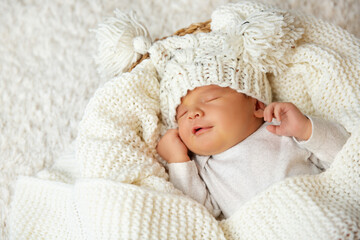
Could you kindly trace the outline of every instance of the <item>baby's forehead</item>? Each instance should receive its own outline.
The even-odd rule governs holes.
[[[223,90],[223,88],[218,86],[213,85],[210,85],[206,86],[196,87],[196,88],[192,90],[188,90],[185,96],[181,97],[181,101],[179,106],[178,107],[182,105],[187,102],[193,102],[194,100],[203,98],[209,95],[217,93],[217,94],[221,94],[221,93]]]
[[[227,93],[242,94],[229,87],[223,87],[216,85],[208,85],[204,86],[196,87],[195,89],[191,90],[188,91],[186,95],[181,98],[181,103],[185,100],[190,98],[194,98],[199,97],[206,96],[214,94],[229,94]]]
[[[205,95],[210,93],[214,93],[218,92],[220,93],[226,91],[230,88],[221,87],[216,85],[208,85],[206,86],[201,86],[196,88],[192,90],[189,90],[185,96],[181,99],[182,101],[185,97],[190,96]]]
[[[179,109],[183,109],[184,107],[185,106],[193,103],[198,101],[202,101],[207,98],[209,97],[226,95],[231,94],[242,94],[229,87],[221,87],[217,85],[205,85],[207,86],[202,86],[194,88],[193,90],[189,90],[186,95],[181,98],[181,102],[180,103],[176,108],[176,113],[177,115]]]

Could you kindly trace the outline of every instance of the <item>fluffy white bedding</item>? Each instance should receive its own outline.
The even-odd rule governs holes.
[[[105,83],[108,79],[103,79],[97,74],[93,57],[96,53],[96,44],[95,35],[88,29],[94,29],[105,17],[110,16],[115,8],[126,10],[134,9],[146,24],[153,38],[169,35],[176,30],[191,23],[207,20],[215,7],[228,1],[189,1],[148,1],[144,0],[132,1],[128,0],[114,1],[35,1],[15,1],[7,0],[0,3],[0,139],[0,238],[5,238],[8,208],[11,197],[11,184],[18,175],[31,175],[50,165],[58,158],[74,151],[74,141],[77,135],[78,124],[84,114],[85,106],[97,88]],[[342,1],[329,0],[321,1],[266,0],[283,8],[297,8],[337,24],[360,37],[359,19],[356,15],[360,10],[360,2],[356,0]]]

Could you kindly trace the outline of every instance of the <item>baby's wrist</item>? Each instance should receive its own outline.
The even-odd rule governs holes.
[[[306,124],[305,122],[303,130],[300,135],[295,138],[300,141],[305,141],[309,140],[312,134],[312,124],[310,119],[309,118],[305,116],[306,118]]]
[[[166,162],[170,163],[181,163],[190,161],[190,160],[189,156],[185,155],[186,156],[173,157]]]

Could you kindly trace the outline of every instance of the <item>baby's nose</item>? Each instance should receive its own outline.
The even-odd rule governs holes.
[[[200,117],[203,116],[203,112],[199,109],[195,109],[197,110],[192,110],[189,115],[190,120],[191,119],[195,119]]]

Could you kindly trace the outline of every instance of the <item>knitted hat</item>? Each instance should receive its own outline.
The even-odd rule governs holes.
[[[261,11],[250,16],[242,22],[238,22],[239,15],[235,12],[222,12],[221,8],[212,15],[212,32],[206,33],[189,34],[184,36],[173,36],[155,43],[149,50],[150,56],[159,74],[160,80],[160,105],[164,124],[169,128],[177,128],[175,119],[177,106],[181,103],[181,98],[185,96],[189,91],[201,86],[216,85],[223,87],[229,87],[239,92],[255,98],[268,105],[272,99],[271,88],[266,73],[270,72],[277,74],[286,67],[282,60],[283,54],[295,44],[295,40],[301,36],[301,31],[294,31],[294,27],[286,24],[285,19],[292,24],[294,19],[286,12],[274,11]],[[228,19],[223,20],[224,13]]]
[[[187,92],[201,86],[212,85],[217,85],[223,87],[229,87],[237,91],[257,99],[267,104],[271,102],[271,90],[270,85],[266,77],[266,73],[245,62],[241,53],[237,53],[227,42],[227,35],[210,32],[208,33],[189,34],[181,37],[177,36],[171,37],[156,43],[149,49],[150,57],[154,63],[160,77],[160,106],[164,124],[170,128],[176,128],[176,123],[175,119],[177,106],[181,103],[181,98],[185,96]]]
[[[272,99],[270,85],[267,78],[266,73],[278,74],[286,68],[286,57],[303,33],[303,29],[298,27],[297,19],[288,12],[269,8],[265,10],[265,5],[259,5],[259,9],[255,8],[249,9],[243,4],[241,9],[235,4],[228,4],[217,9],[212,15],[211,32],[205,33],[190,34],[183,36],[173,36],[157,41],[151,45],[151,41],[145,27],[137,21],[135,15],[128,15],[117,12],[117,19],[112,19],[115,25],[123,26],[118,33],[118,39],[112,38],[117,41],[104,43],[108,51],[101,56],[104,60],[114,54],[113,48],[121,43],[132,51],[133,60],[137,60],[147,49],[150,54],[150,58],[159,75],[160,87],[160,105],[163,121],[166,128],[176,128],[177,124],[175,120],[177,106],[181,103],[181,98],[186,95],[188,91],[197,87],[215,84],[222,87],[229,87],[239,92],[255,98],[268,105]],[[107,74],[116,75],[127,69],[118,67],[112,68],[112,62],[102,61],[104,64],[103,68],[108,69]],[[117,51],[119,60],[124,59],[126,51]],[[98,36],[102,36],[112,29],[100,30]],[[132,62],[125,62],[122,66],[128,66]]]

